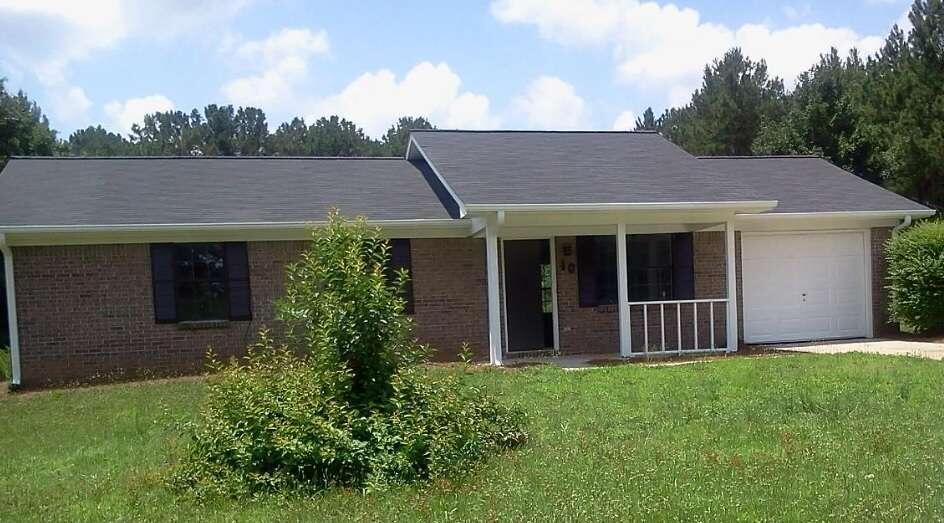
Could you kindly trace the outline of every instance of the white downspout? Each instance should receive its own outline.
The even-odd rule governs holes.
[[[5,234],[0,234],[0,251],[3,255],[5,272],[5,282],[9,330],[10,352],[12,372],[11,388],[19,387],[21,383],[21,374],[17,318],[14,276],[14,265],[12,249],[7,245]]]
[[[900,224],[896,225],[892,230],[892,237],[896,236],[903,229],[909,227],[912,223],[912,215],[906,215]]]

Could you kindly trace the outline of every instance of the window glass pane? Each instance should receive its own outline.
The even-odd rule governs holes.
[[[649,265],[656,267],[670,267],[672,263],[671,240],[669,236],[665,235],[659,235],[659,237],[653,238],[649,245],[650,251],[650,260]]]
[[[193,254],[193,250],[190,246],[182,245],[178,245],[176,248],[175,258],[176,264],[176,279],[179,281],[189,281],[193,280],[193,264],[192,260]]]
[[[177,280],[176,291],[177,317],[178,321],[199,321],[228,319],[228,302],[223,244],[192,244],[178,246],[176,253],[176,272]]]
[[[628,242],[628,259],[629,293],[631,301],[672,300],[672,248],[671,235],[662,234],[631,236]]]
[[[205,255],[206,257],[206,261],[209,271],[209,278],[216,280],[225,280],[226,276],[224,268],[224,250],[222,244],[213,244],[208,247]]]
[[[552,278],[551,268],[550,264],[543,264],[540,266],[541,272],[542,307],[542,313],[551,313],[553,309]]]

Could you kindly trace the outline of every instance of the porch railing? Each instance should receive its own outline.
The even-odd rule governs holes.
[[[724,316],[725,323],[727,327],[727,299],[696,299],[687,300],[629,302],[629,314],[626,320],[629,325],[631,356],[642,356],[654,352],[683,354],[726,351],[726,332],[720,332],[720,348],[716,340],[716,303]],[[633,323],[634,312],[641,312],[642,320],[642,350],[636,351],[632,341],[640,335],[633,330],[640,326]],[[658,343],[650,344],[650,315],[654,315],[658,310]],[[707,333],[699,330],[699,308],[704,318],[705,308],[708,314]],[[674,322],[670,317],[668,326],[670,337],[674,329],[674,335],[667,345],[666,335],[667,329],[666,315],[667,309],[671,317],[674,311]],[[683,314],[690,315],[691,331],[688,330],[688,318],[683,321]],[[709,338],[699,343],[700,334]]]

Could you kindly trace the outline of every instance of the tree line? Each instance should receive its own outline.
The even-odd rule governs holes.
[[[807,71],[800,75],[792,91],[786,92],[782,79],[769,76],[765,60],[753,61],[734,48],[705,68],[702,83],[686,106],[668,109],[658,118],[649,107],[636,122],[636,130],[657,130],[690,153],[700,155],[818,154],[851,172],[928,205],[944,209],[944,7],[941,0],[916,0],[908,14],[912,27],[906,33],[896,25],[876,55],[864,58],[854,49],[844,58],[833,48]]]
[[[202,110],[157,112],[145,115],[141,123],[134,125],[127,136],[107,130],[100,125],[78,130],[60,140],[39,106],[20,90],[16,95],[6,92],[4,81],[0,78],[0,167],[6,157],[14,155],[107,156],[358,156],[403,156],[411,129],[434,129],[425,117],[400,117],[379,140],[371,138],[353,122],[337,116],[323,117],[309,124],[300,116],[279,125],[274,132],[270,132],[265,112],[260,108],[210,104]]]
[[[702,84],[686,105],[665,110],[658,118],[649,107],[636,122],[636,130],[655,130],[694,155],[818,154],[857,175],[928,205],[944,209],[944,0],[916,0],[908,14],[912,26],[906,33],[896,25],[877,54],[863,58],[856,49],[843,57],[833,48],[798,78],[795,87],[788,92],[782,79],[769,75],[765,60],[754,61],[735,47],[705,67]],[[149,114],[126,136],[93,125],[60,140],[37,104],[22,92],[9,94],[0,79],[0,166],[8,155],[214,155],[399,156],[404,154],[410,129],[435,127],[423,117],[400,117],[379,140],[369,137],[353,122],[337,116],[319,118],[311,124],[297,117],[270,132],[265,113],[259,108],[212,104],[192,112],[170,111]]]

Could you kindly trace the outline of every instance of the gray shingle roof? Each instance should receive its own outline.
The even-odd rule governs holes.
[[[701,157],[701,162],[740,178],[743,183],[751,185],[764,199],[777,199],[779,204],[771,213],[843,212],[856,211],[920,211],[928,209],[924,206],[858,177],[818,157],[802,156],[791,156],[763,157]]]
[[[366,214],[371,220],[448,219],[448,213],[424,177],[429,170],[425,162],[399,159],[265,158],[198,158],[12,158],[0,175],[0,226],[33,225],[107,225],[290,222],[322,221],[331,207],[338,207],[344,215]]]
[[[466,205],[581,203],[643,203],[744,201],[763,200],[757,192],[739,178],[714,169],[710,163],[697,160],[658,134],[647,132],[557,132],[527,131],[414,131],[412,135],[430,162]]]

